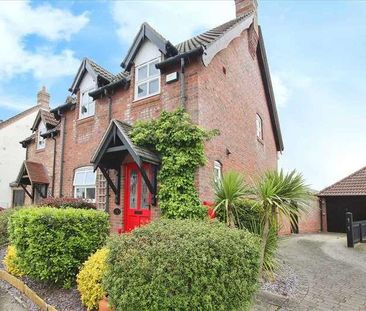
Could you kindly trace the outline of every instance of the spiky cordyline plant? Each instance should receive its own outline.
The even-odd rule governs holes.
[[[238,211],[237,210],[237,203],[241,200],[245,199],[250,193],[250,189],[249,188],[244,181],[244,178],[238,173],[233,171],[229,171],[223,175],[222,179],[214,183],[215,195],[215,212],[222,210],[224,214],[224,218],[227,226],[233,228],[237,222]]]
[[[278,214],[289,220],[292,223],[296,222],[297,216],[306,211],[308,206],[307,202],[310,196],[310,192],[301,174],[297,173],[294,169],[291,173],[285,173],[282,171],[269,171],[256,183],[255,187],[256,201],[262,208],[264,212],[264,226],[262,236],[262,242],[261,265],[263,267],[266,246],[269,236],[271,225],[276,225],[278,218]]]

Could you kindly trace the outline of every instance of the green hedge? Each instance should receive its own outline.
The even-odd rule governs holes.
[[[36,279],[43,280],[69,287],[74,283],[76,275],[83,262],[96,250],[104,245],[109,232],[109,222],[107,213],[99,211],[75,209],[58,209],[45,207],[43,208],[29,208],[18,211],[11,216],[9,229],[11,242],[16,247],[19,260],[19,266],[27,275]]]
[[[217,222],[210,222],[187,220],[162,220],[137,229],[128,234],[111,238],[108,247],[110,251],[107,263],[107,271],[103,284],[109,296],[109,301],[118,311],[147,310],[153,311],[176,310],[247,310],[257,285],[259,262],[259,238],[245,230],[230,229]]]
[[[0,211],[0,247],[8,243],[9,242],[8,225],[9,219],[12,214],[16,211],[19,210],[19,207],[15,208],[9,208],[2,211]]]

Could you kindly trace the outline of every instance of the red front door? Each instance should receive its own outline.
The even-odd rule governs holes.
[[[128,232],[139,226],[150,222],[151,216],[150,204],[151,200],[151,194],[143,179],[138,167],[136,163],[130,163],[126,165],[125,194],[125,212],[124,231]],[[144,167],[150,179],[151,172],[150,165],[144,163]]]

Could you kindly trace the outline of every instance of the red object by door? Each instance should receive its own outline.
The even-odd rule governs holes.
[[[128,232],[139,226],[150,222],[151,218],[151,212],[150,208],[151,198],[151,194],[146,184],[136,163],[130,163],[126,165],[125,184],[125,210],[124,231]],[[151,178],[151,168],[149,164],[144,164],[144,168],[147,173],[148,177]]]

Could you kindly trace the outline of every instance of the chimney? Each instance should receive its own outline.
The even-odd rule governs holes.
[[[250,12],[255,11],[257,11],[256,10],[258,6],[257,0],[235,0],[236,13],[236,17],[238,17]]]
[[[43,86],[41,90],[37,93],[37,105],[38,105],[46,109],[49,109],[50,94],[47,91],[45,86]]]

